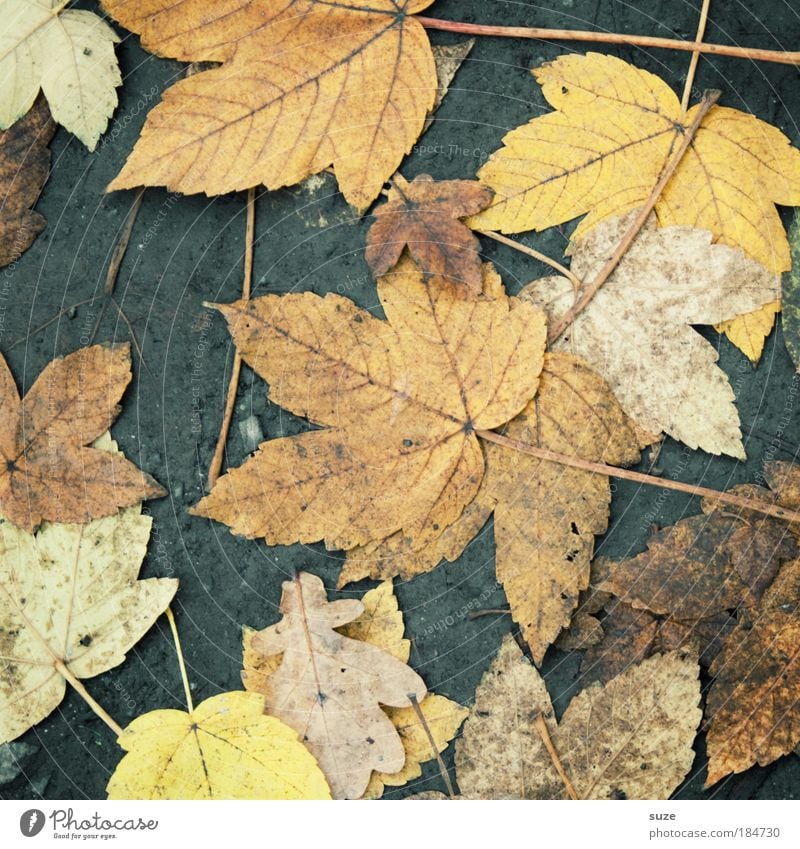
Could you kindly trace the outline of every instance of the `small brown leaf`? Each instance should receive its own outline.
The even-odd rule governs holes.
[[[406,245],[424,274],[442,276],[457,288],[463,288],[479,294],[482,287],[481,261],[478,240],[467,226],[457,220],[484,209],[492,199],[492,192],[474,181],[456,180],[435,182],[429,175],[420,175],[409,184],[398,173],[393,180],[388,202],[375,211],[376,220],[367,235],[366,260],[375,276],[383,275],[397,264]]]
[[[45,226],[46,222],[43,216],[31,210],[49,174],[50,152],[47,146],[56,128],[44,99],[40,97],[25,117],[0,134],[0,268],[17,260],[23,252],[27,250]]]
[[[115,513],[117,509],[166,494],[157,482],[137,468],[122,455],[87,447],[108,428],[121,411],[118,402],[131,378],[130,347],[127,343],[110,347],[96,345],[82,349],[48,364],[22,400],[19,396],[15,383],[4,358],[0,354],[0,403],[4,412],[0,424],[0,514],[31,533],[43,520],[81,524]]]

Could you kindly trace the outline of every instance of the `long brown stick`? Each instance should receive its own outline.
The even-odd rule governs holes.
[[[207,485],[209,490],[213,487],[220,474],[223,456],[232,418],[237,392],[242,359],[236,350],[234,358],[223,417],[214,454],[210,463],[207,480]],[[244,269],[242,292],[243,299],[249,299],[251,290],[255,221],[255,210],[256,188],[248,189]]]
[[[556,340],[585,308],[602,286],[615,270],[646,222],[668,183],[688,150],[697,131],[708,112],[716,103],[722,94],[717,89],[705,94],[692,124],[686,129],[681,145],[666,166],[651,194],[612,255],[592,282],[588,284],[573,305],[548,331],[548,345]]]
[[[681,103],[682,116],[685,116],[688,110],[691,97],[691,93],[699,61],[701,55],[699,50],[694,50],[692,55],[686,81],[684,87]],[[708,20],[711,0],[703,0],[703,4],[700,15],[695,41],[698,43],[702,42],[705,32]]]
[[[561,778],[567,793],[572,800],[578,800],[579,798],[571,781],[552,742],[544,717],[539,713],[534,720],[534,724],[539,734],[555,768]]]
[[[792,65],[800,65],[800,52],[792,52],[714,44],[640,35],[532,27],[513,27],[477,24],[444,20],[415,15],[414,19],[420,22],[425,28],[474,35],[555,41],[572,41],[626,45],[650,48],[660,48],[700,53]]]
[[[548,461],[594,473],[600,474],[647,485],[683,492],[688,494],[711,498],[722,503],[749,510],[791,522],[800,522],[800,512],[784,508],[777,504],[759,501],[693,484],[689,484],[586,460],[535,446],[503,436],[492,431],[478,430],[477,435],[484,439],[514,450]]]
[[[409,694],[409,699],[416,714],[424,730],[434,755],[451,799],[456,799],[455,791],[447,769],[436,744],[426,719],[414,694]]]
[[[54,664],[55,668],[79,694],[96,715],[119,737],[123,733],[123,729],[105,710],[91,695],[78,678],[73,675],[65,664],[61,660],[56,660]]]

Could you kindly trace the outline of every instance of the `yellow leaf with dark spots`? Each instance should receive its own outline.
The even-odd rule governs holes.
[[[588,213],[573,235],[577,242],[604,219],[626,213],[644,204],[696,113],[696,106],[683,118],[678,98],[662,79],[614,57],[593,53],[564,56],[533,70],[553,111],[507,133],[503,146],[479,172],[479,179],[495,191],[493,206],[469,220],[474,227],[511,233],[545,229]],[[800,205],[800,153],[778,129],[733,108],[714,106],[705,117],[688,150],[654,209],[660,226],[689,226],[710,231],[718,242],[740,248],[776,275],[791,267],[787,238],[775,205]],[[751,359],[756,360],[776,310],[771,300],[767,306],[722,328]]]

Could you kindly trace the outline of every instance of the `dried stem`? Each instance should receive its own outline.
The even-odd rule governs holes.
[[[54,667],[78,693],[98,717],[119,737],[123,733],[123,729],[91,695],[78,678],[73,675],[63,661],[56,659],[54,662]]]
[[[429,726],[416,698],[415,694],[409,694],[409,699],[416,714],[424,730],[432,749],[435,758],[451,799],[456,799],[456,795],[449,774],[430,730]]]
[[[126,253],[136,219],[144,197],[145,188],[141,187],[136,191],[133,202],[127,214],[112,255],[107,271],[104,292],[108,294],[113,292],[121,265]]]
[[[567,268],[544,254],[534,249],[524,245],[508,237],[493,231],[475,230],[479,234],[494,240],[509,247],[550,266],[572,282],[573,286],[576,291],[580,291],[583,287],[582,281]]]
[[[207,486],[209,490],[213,487],[220,474],[223,456],[232,418],[235,403],[242,360],[237,350],[234,355],[231,374],[223,417],[214,454],[210,464],[207,480]],[[253,263],[253,255],[255,224],[255,211],[256,189],[253,187],[248,190],[244,269],[242,292],[242,299],[250,299]]]
[[[686,130],[681,145],[665,167],[658,182],[651,193],[646,203],[641,209],[612,255],[592,282],[586,286],[571,308],[551,327],[548,336],[548,344],[554,342],[586,307],[598,291],[615,270],[646,222],[664,190],[689,148],[696,133],[708,112],[716,104],[721,94],[718,90],[713,90],[705,93],[693,122]]]
[[[692,495],[711,498],[718,502],[739,508],[749,510],[790,522],[800,522],[800,512],[788,509],[776,504],[755,500],[693,484],[689,484],[616,467],[563,454],[506,437],[493,431],[477,430],[477,435],[484,439],[514,450],[551,462],[582,470],[643,484],[682,492]]]
[[[113,304],[117,311],[119,316],[127,326],[131,339],[139,357],[140,361],[152,378],[156,378],[144,359],[142,349],[139,343],[132,323],[127,316],[112,294],[108,293],[109,298]]]
[[[550,756],[552,762],[562,781],[571,800],[578,800],[579,798],[571,781],[553,744],[545,721],[543,715],[539,712],[534,720],[534,724]]]
[[[685,116],[688,110],[692,90],[701,53],[696,49],[692,54],[686,81],[684,87],[681,103],[682,116]],[[711,0],[703,0],[697,32],[695,40],[698,43],[702,42],[708,21],[710,5]]]
[[[193,701],[179,635],[174,615],[170,607],[168,607],[165,612],[169,623],[175,645],[181,677],[183,684],[188,711],[189,713],[193,713],[194,709]]]
[[[488,608],[475,611],[471,611],[468,615],[470,619],[473,619],[489,615],[507,615],[511,613],[510,609],[492,608]]]
[[[21,344],[36,336],[48,327],[60,319],[66,313],[85,305],[95,301],[95,297],[93,296],[84,300],[63,308],[47,321],[17,340],[7,347],[6,352],[13,350]]]
[[[800,52],[792,52],[685,41],[674,39],[629,34],[529,27],[510,27],[450,21],[415,15],[414,18],[426,28],[472,35],[556,41],[573,41],[637,46],[647,48],[660,48],[692,52],[792,65],[800,65]]]

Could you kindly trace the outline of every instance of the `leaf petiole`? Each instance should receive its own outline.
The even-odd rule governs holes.
[[[431,29],[472,35],[529,39],[552,41],[573,41],[624,45],[648,48],[660,48],[701,53],[791,65],[800,65],[800,52],[780,51],[700,42],[630,34],[531,27],[515,27],[477,24],[439,19],[416,15],[414,19],[427,29]]]
[[[800,512],[788,509],[775,504],[759,501],[693,484],[689,484],[633,471],[560,453],[509,438],[491,431],[477,430],[476,434],[481,438],[505,447],[548,461],[594,473],[667,489],[684,492],[688,494],[711,498],[721,503],[771,516],[786,521],[800,523]]]
[[[56,670],[78,693],[92,710],[118,737],[123,733],[123,729],[91,695],[79,679],[71,673],[67,666],[60,659],[55,659],[53,665]]]
[[[190,713],[194,713],[194,708],[192,696],[180,640],[174,615],[170,606],[165,611],[173,637],[175,645],[181,677],[183,684],[188,711]]]

